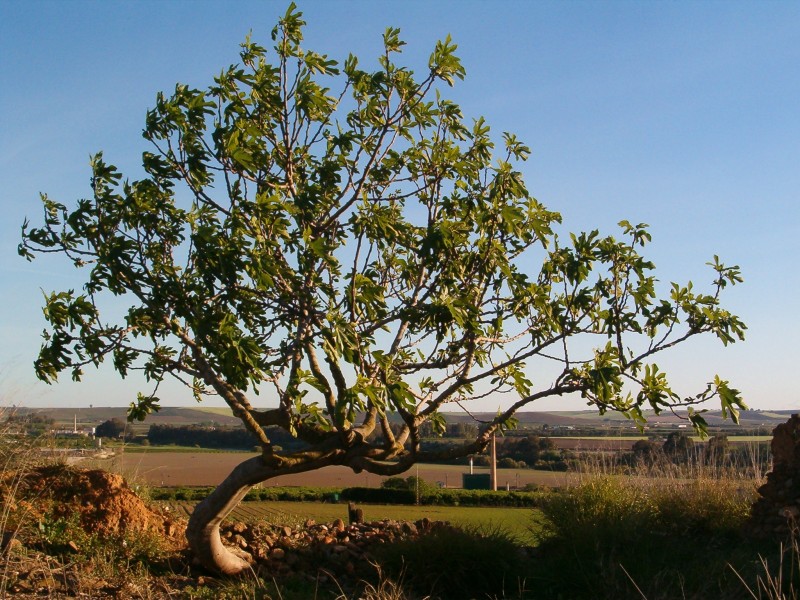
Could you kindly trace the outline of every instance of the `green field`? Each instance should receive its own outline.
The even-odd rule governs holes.
[[[588,440],[611,441],[620,441],[643,440],[649,439],[647,436],[639,435],[600,435],[596,436],[582,435],[577,435],[573,436],[548,436],[548,439],[557,440]]]
[[[646,436],[640,435],[615,435],[601,436],[577,435],[575,436],[549,436],[549,439],[556,440],[588,440],[611,441],[620,441],[645,440],[650,439]],[[772,435],[728,435],[727,438],[729,442],[741,443],[771,441]],[[691,435],[690,438],[697,442],[702,442],[707,441],[708,437],[704,440],[695,435]]]
[[[215,415],[232,417],[234,416],[231,409],[227,407],[197,406],[192,408],[194,410]]]
[[[431,520],[444,521],[467,527],[499,528],[508,531],[525,544],[532,544],[536,541],[531,530],[533,509],[526,508],[427,506],[386,505],[359,504],[359,508],[363,508],[365,521],[376,521],[386,519],[415,521],[426,517]],[[340,518],[347,521],[347,504],[300,502],[276,502],[243,502],[235,509],[229,519],[252,523],[262,521],[267,521],[274,524],[299,525],[310,519],[324,524]],[[179,514],[189,515],[195,503],[186,501],[167,501],[163,503]]]

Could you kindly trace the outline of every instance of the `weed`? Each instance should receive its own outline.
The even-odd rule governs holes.
[[[761,572],[756,575],[755,590],[746,580],[734,566],[730,567],[753,600],[793,600],[800,596],[800,546],[798,539],[799,531],[794,529],[789,544],[781,544],[777,558],[770,563],[769,559],[760,555],[758,561]]]
[[[460,599],[474,597],[488,597],[506,588],[514,589],[525,576],[525,558],[514,537],[504,530],[497,528],[467,528],[443,527],[411,540],[399,542],[383,547],[376,553],[379,561],[396,581],[403,575],[409,587],[417,592],[444,599]]]
[[[5,559],[0,574],[0,596],[4,597],[10,577],[8,555],[19,543],[18,538],[22,529],[30,520],[30,505],[19,499],[20,487],[30,469],[39,459],[38,452],[40,438],[33,439],[12,422],[15,410],[0,405],[0,495],[2,499],[0,506],[0,558]]]
[[[743,590],[727,565],[747,565],[758,551],[757,545],[744,537],[741,532],[755,496],[754,481],[733,476],[730,472],[713,472],[698,464],[687,463],[677,468],[673,465],[659,473],[650,464],[647,470],[635,471],[624,476],[610,474],[608,469],[598,469],[598,473],[584,473],[578,486],[544,497],[534,518],[539,532],[539,560],[535,562],[534,580],[543,597],[640,599],[734,597]]]
[[[241,599],[256,600],[271,600],[280,598],[279,593],[272,587],[261,579],[252,574],[249,576],[245,576],[238,580],[224,580],[188,587],[183,590],[185,597],[194,600],[237,600]]]
[[[339,585],[339,594],[334,600],[379,600],[412,600],[412,596],[405,590],[404,582],[405,574],[405,569],[402,569],[395,579],[392,578],[387,575],[379,564],[373,562],[371,564],[376,573],[376,582],[363,582],[363,588],[354,594],[347,595]],[[414,597],[420,600],[429,600],[430,596]]]

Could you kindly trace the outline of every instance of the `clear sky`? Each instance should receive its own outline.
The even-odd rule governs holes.
[[[343,60],[350,51],[369,62],[377,55],[385,27],[401,27],[407,63],[421,69],[436,40],[452,34],[468,74],[449,94],[469,117],[485,116],[496,132],[513,131],[534,151],[524,170],[529,189],[544,204],[563,213],[566,230],[599,229],[610,234],[619,220],[650,223],[655,242],[649,249],[662,281],[711,282],[711,273],[704,265],[716,253],[728,264],[740,264],[747,282],[728,293],[728,306],[749,324],[748,340],[727,349],[713,339],[694,341],[664,361],[682,393],[694,393],[716,373],[732,381],[753,408],[800,408],[797,384],[800,331],[800,287],[797,264],[800,234],[800,2],[499,2],[413,0],[409,1],[299,1],[307,21],[306,46]],[[15,254],[24,217],[40,221],[39,191],[68,204],[89,194],[89,155],[99,150],[126,173],[136,176],[145,142],[141,137],[145,114],[159,90],[170,91],[178,81],[202,88],[238,57],[238,46],[249,30],[264,45],[288,2],[210,2],[201,0],[158,2],[0,0],[0,401],[31,405],[127,405],[138,387],[118,381],[112,372],[88,372],[83,384],[71,384],[68,377],[53,387],[35,382],[32,366],[44,325],[41,290],[80,288],[81,282],[61,261],[37,260],[30,265]],[[581,401],[554,401],[533,409],[583,408]],[[162,395],[166,405],[190,402],[179,388]]]

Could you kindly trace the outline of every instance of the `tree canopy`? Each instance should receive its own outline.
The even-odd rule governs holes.
[[[126,431],[126,423],[120,419],[115,417],[102,423],[96,427],[95,434],[97,437],[118,438]]]
[[[341,63],[303,47],[303,15],[292,5],[273,32],[271,51],[248,38],[241,46],[241,63],[224,69],[205,91],[178,84],[171,95],[160,94],[146,120],[142,178],[130,181],[100,153],[91,160],[91,194],[70,207],[43,194],[44,222],[41,227],[24,226],[20,253],[28,259],[45,252],[64,255],[86,276],[84,288],[47,294],[44,310],[49,325],[35,366],[38,377],[49,382],[66,370],[78,381],[85,367],[109,360],[122,377],[139,370],[154,384],[131,404],[129,416],[139,420],[158,407],[157,385],[168,376],[182,381],[199,400],[211,393],[221,397],[258,440],[263,451],[258,464],[234,477],[239,487],[279,474],[338,464],[382,474],[397,474],[426,457],[420,448],[420,426],[429,421],[438,431],[445,427],[443,412],[492,396],[504,407],[452,454],[483,449],[497,429],[512,426],[515,412],[542,398],[578,394],[600,411],[617,410],[641,424],[644,410],[689,406],[693,424],[703,428],[702,413],[690,408],[714,397],[734,419],[743,402],[738,392],[716,377],[694,396],[679,396],[653,361],[658,354],[700,334],[712,334],[726,344],[743,338],[744,324],[720,304],[723,289],[742,280],[738,270],[713,258],[709,289],[699,292],[690,284],[658,285],[653,264],[640,253],[651,239],[646,225],[622,222],[617,237],[593,231],[562,238],[554,234],[561,217],[530,195],[519,169],[531,151],[510,132],[495,137],[483,118],[468,121],[443,92],[466,74],[449,37],[437,43],[426,66],[417,73],[397,62],[404,44],[397,29],[387,29],[376,65],[365,68],[352,54]],[[277,451],[266,430],[277,425],[308,444],[302,451]],[[107,294],[128,306],[123,319],[109,320],[100,308]],[[393,413],[403,421],[396,435],[388,420]],[[217,496],[233,497],[235,485]]]

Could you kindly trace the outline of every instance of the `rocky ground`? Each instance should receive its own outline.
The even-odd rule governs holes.
[[[777,536],[786,538],[797,535],[800,528],[800,415],[793,414],[788,421],[774,428],[771,444],[773,463],[772,471],[768,473],[766,483],[759,488],[759,498],[752,508],[751,518],[748,524],[749,533],[757,537],[766,537]]]
[[[0,597],[6,594],[24,597],[158,598],[200,594],[199,590],[223,584],[193,562],[186,548],[184,533],[186,522],[148,506],[119,475],[58,465],[37,467],[4,475],[0,482],[4,507],[2,553],[0,572]],[[447,523],[422,520],[415,522],[387,521],[347,524],[340,519],[327,525],[310,520],[298,527],[233,522],[222,527],[223,541],[244,555],[253,564],[253,573],[269,581],[304,580],[315,586],[332,586],[348,595],[365,580],[374,579],[377,565],[374,552],[382,545],[413,538],[450,527]]]
[[[329,524],[318,524],[311,520],[307,521],[302,528],[234,523],[223,527],[223,540],[229,544],[243,550],[253,557],[256,570],[266,575],[283,577],[300,575],[310,580],[325,582],[332,579],[342,584],[352,585],[375,573],[375,551],[382,545],[418,537],[450,526],[446,523],[430,521],[425,519],[414,522],[384,521],[365,523],[346,524],[339,519]]]

